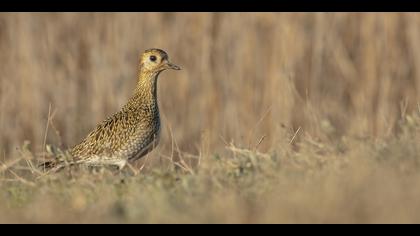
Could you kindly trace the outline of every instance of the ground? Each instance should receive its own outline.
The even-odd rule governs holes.
[[[420,181],[419,118],[408,117],[404,123],[401,134],[387,140],[371,140],[352,138],[344,138],[333,143],[321,143],[307,136],[294,147],[287,142],[281,147],[268,153],[240,148],[231,143],[226,145],[226,153],[203,156],[185,156],[172,165],[152,164],[136,173],[128,169],[120,172],[110,169],[73,168],[54,174],[45,175],[30,167],[32,153],[22,151],[22,161],[2,170],[2,179],[0,183],[0,222],[60,223],[64,222],[121,223],[419,223],[420,195]]]

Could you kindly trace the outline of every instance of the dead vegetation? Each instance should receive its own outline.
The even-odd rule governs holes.
[[[73,222],[154,223],[158,222],[249,223],[419,223],[420,175],[419,142],[420,14],[368,13],[289,13],[285,14],[267,13],[142,13],[58,13],[50,14],[28,13],[1,13],[0,18],[0,159],[0,222]],[[70,168],[57,174],[46,175],[35,167],[39,161],[59,149],[64,150],[78,141],[99,121],[119,109],[129,96],[135,84],[137,59],[140,51],[152,47],[167,49],[172,61],[185,69],[178,73],[168,73],[160,77],[158,92],[164,124],[161,146],[136,165],[119,173],[109,169]]]

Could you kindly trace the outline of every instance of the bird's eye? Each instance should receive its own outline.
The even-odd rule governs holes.
[[[155,57],[157,56],[152,55],[151,57],[150,55],[150,60],[154,62],[154,60],[155,62],[157,58]]]

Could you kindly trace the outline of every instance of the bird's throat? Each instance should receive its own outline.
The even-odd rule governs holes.
[[[160,72],[142,72],[142,70],[139,74],[137,85],[135,90],[135,94],[138,94],[145,99],[148,99],[157,100],[157,82]]]

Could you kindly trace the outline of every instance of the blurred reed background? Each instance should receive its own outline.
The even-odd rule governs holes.
[[[64,147],[75,145],[100,121],[120,109],[131,94],[136,82],[138,56],[146,49],[155,47],[167,50],[170,60],[184,68],[180,72],[167,71],[160,76],[158,93],[164,125],[161,142],[158,153],[169,154],[175,141],[181,151],[196,154],[202,151],[215,152],[224,148],[224,139],[243,147],[254,147],[264,137],[257,149],[268,152],[285,139],[284,133],[292,134],[298,130],[320,140],[334,140],[344,136],[367,137],[389,137],[399,132],[397,125],[402,115],[418,109],[420,82],[420,14],[378,13],[0,13],[0,150],[2,158],[12,158],[16,148],[29,139],[33,151],[40,152],[44,142]],[[50,104],[52,119],[46,136],[45,133]]]

